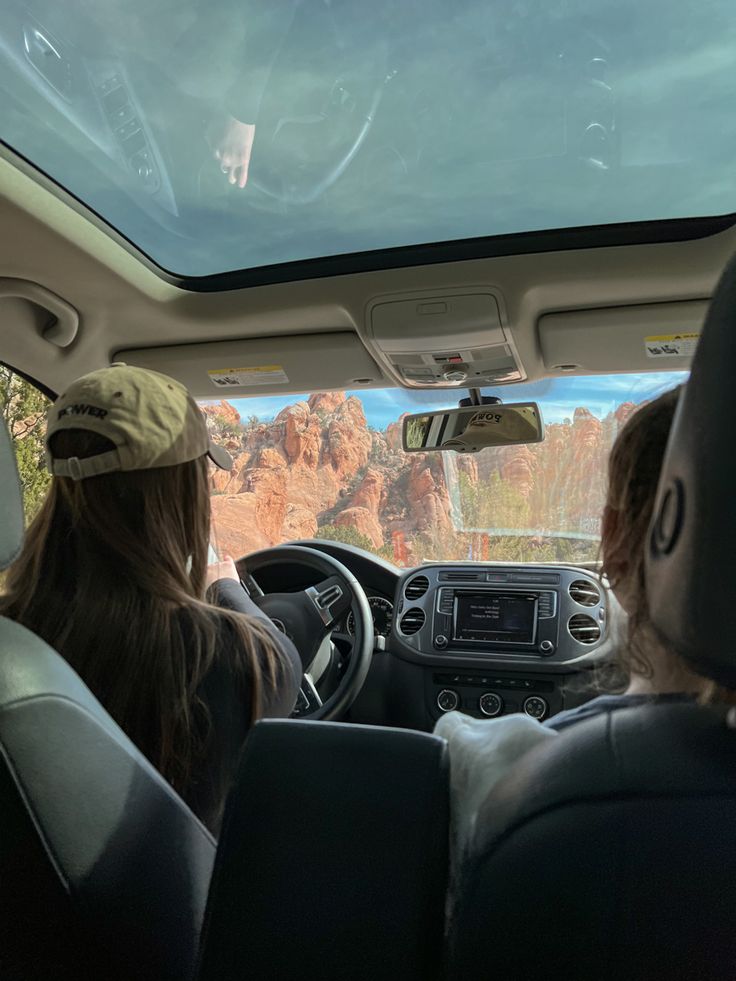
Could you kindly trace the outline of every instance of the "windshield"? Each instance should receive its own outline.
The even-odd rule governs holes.
[[[79,0],[73,4],[37,0],[2,0],[0,7],[0,139],[88,205],[162,267],[189,278],[315,258],[453,240],[625,222],[706,216],[736,211],[736,130],[732,124],[736,67],[736,7],[731,0],[508,0],[375,0],[156,0]]]
[[[471,456],[452,453],[404,453],[400,447],[403,414],[452,406],[449,393],[392,389],[202,402],[214,438],[228,449],[236,461],[232,472],[213,474],[213,539],[219,552],[239,557],[264,547],[314,536],[362,547],[403,567],[427,561],[467,560],[588,562],[597,559],[601,516],[605,498],[608,454],[619,430],[639,405],[684,380],[685,374],[651,373],[562,378],[508,388],[514,401],[537,400],[547,427],[543,443],[482,450]]]

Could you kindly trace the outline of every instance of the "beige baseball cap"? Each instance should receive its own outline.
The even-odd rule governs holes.
[[[158,372],[115,362],[110,366],[90,373],[73,382],[50,408],[47,417],[46,448],[47,467],[52,474],[78,480],[115,471],[141,470],[178,465],[207,454],[220,469],[229,470],[233,466],[230,454],[210,440],[204,415],[185,387],[175,380]],[[87,458],[54,459],[48,445],[54,433],[70,429],[83,429],[107,438],[117,449]]]

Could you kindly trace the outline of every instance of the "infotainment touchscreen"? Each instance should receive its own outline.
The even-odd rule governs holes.
[[[457,592],[455,596],[454,639],[460,641],[532,644],[534,640],[538,596],[521,593],[507,593],[491,590],[483,592]]]

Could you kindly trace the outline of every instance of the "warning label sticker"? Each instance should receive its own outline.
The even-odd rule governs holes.
[[[645,338],[645,348],[647,357],[653,358],[690,357],[694,354],[700,335],[698,332],[685,333],[650,336]]]
[[[260,365],[245,367],[210,370],[208,374],[213,384],[218,388],[253,387],[288,383],[289,379],[281,365]]]

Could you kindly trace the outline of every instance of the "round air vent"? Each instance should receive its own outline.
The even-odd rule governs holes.
[[[425,620],[425,615],[423,610],[417,607],[409,609],[401,618],[399,625],[402,633],[407,636],[411,636],[420,630],[424,624]]]
[[[407,584],[405,588],[405,594],[406,598],[412,601],[416,600],[425,595],[429,587],[429,581],[427,577],[422,574],[411,579]]]
[[[569,594],[576,603],[585,607],[594,607],[600,602],[601,596],[599,588],[592,582],[588,580],[579,579],[572,582],[569,587]]]
[[[582,644],[589,645],[594,644],[600,639],[601,633],[601,629],[598,623],[590,616],[586,614],[576,614],[570,618],[568,625],[568,630],[573,639]]]

